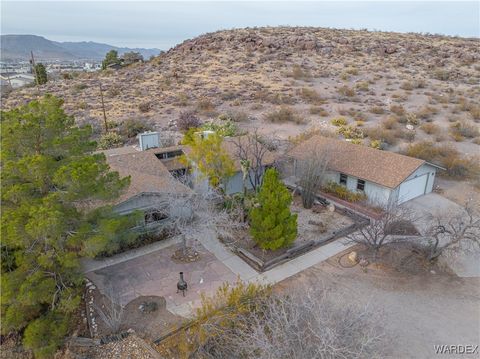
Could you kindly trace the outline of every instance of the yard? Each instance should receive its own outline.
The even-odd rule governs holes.
[[[480,278],[460,278],[454,275],[425,273],[413,275],[389,270],[384,268],[374,269],[369,266],[366,272],[358,265],[352,268],[344,268],[339,265],[339,258],[345,253],[341,253],[275,285],[276,290],[293,290],[301,286],[323,286],[327,289],[335,292],[345,302],[353,301],[361,305],[368,305],[376,312],[380,313],[382,320],[381,325],[386,329],[386,358],[431,358],[435,356],[434,345],[450,344],[477,345],[480,334],[479,320],[480,316]]]
[[[298,234],[292,246],[300,246],[310,241],[320,241],[323,239],[327,239],[339,231],[348,227],[355,223],[351,218],[337,211],[330,211],[327,207],[320,205],[316,205],[311,209],[306,209],[302,207],[301,197],[297,195],[294,198],[291,207],[291,212],[297,214]],[[269,261],[285,253],[290,248],[283,248],[275,250],[263,250],[257,246],[249,233],[248,227],[237,232],[233,245],[244,249],[263,261]]]

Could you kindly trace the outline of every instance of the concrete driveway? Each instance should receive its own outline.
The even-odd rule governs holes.
[[[447,215],[450,213],[455,213],[461,209],[461,206],[454,202],[436,193],[430,193],[404,203],[402,206],[409,208],[414,212],[416,220],[415,224],[420,233],[424,233],[428,227],[431,216],[438,216]],[[474,253],[463,253],[453,256],[444,257],[446,262],[459,277],[480,277],[480,252],[476,252]]]

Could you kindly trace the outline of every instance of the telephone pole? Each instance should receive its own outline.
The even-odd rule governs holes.
[[[35,64],[35,60],[34,58],[33,51],[31,51],[31,58],[30,62],[32,66],[32,71],[35,77],[36,87],[37,85],[37,89],[39,92],[39,80]]]
[[[108,133],[108,125],[105,108],[104,102],[103,91],[102,86],[100,81],[99,83],[99,87],[100,91],[101,101],[103,113],[104,125],[105,133]]]

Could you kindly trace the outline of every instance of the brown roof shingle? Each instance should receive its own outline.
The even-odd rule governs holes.
[[[399,185],[418,168],[426,162],[420,159],[414,158],[391,152],[376,149],[362,145],[357,145],[341,140],[319,136],[313,136],[313,137],[298,145],[289,152],[289,156],[299,160],[308,158],[308,155],[316,152],[327,151],[330,153],[329,158],[329,169],[382,185],[389,188],[395,188]]]
[[[131,176],[131,180],[130,185],[122,195],[114,201],[114,204],[118,204],[132,197],[141,193],[151,192],[158,193],[188,193],[190,189],[178,181],[174,179],[162,162],[156,157],[154,151],[138,151],[132,152],[122,151],[118,154],[112,151],[105,153],[107,162],[113,171],[118,171],[121,177]]]

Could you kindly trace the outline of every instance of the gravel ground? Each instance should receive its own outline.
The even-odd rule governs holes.
[[[415,275],[401,274],[395,272],[369,268],[365,273],[357,266],[349,269],[341,268],[338,264],[339,255],[287,279],[276,286],[279,290],[286,289],[290,290],[300,285],[323,286],[338,292],[342,301],[354,301],[360,304],[368,304],[376,310],[383,312],[384,318],[383,324],[387,334],[386,346],[389,358],[435,358],[434,345],[480,344],[480,278],[460,278],[453,275],[427,273]],[[478,352],[476,356],[461,355],[464,358],[478,358]]]

